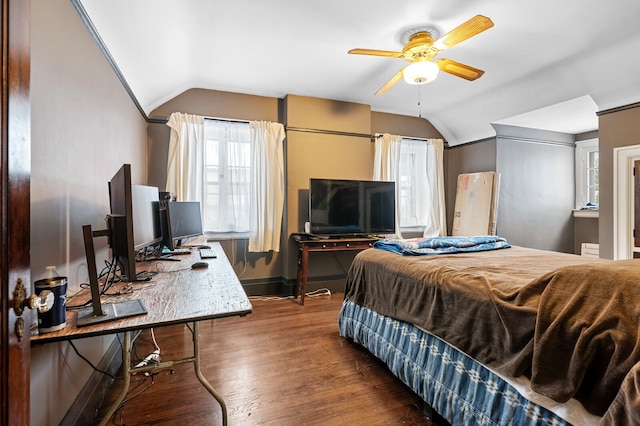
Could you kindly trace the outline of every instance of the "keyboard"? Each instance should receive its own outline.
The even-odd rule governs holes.
[[[187,248],[176,248],[176,249],[168,251],[163,251],[162,254],[182,255],[187,255],[191,253],[191,250]]]
[[[214,250],[212,249],[199,249],[200,257],[202,259],[216,258],[217,256]]]

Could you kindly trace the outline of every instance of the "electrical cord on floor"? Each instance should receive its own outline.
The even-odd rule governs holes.
[[[263,301],[275,301],[280,300],[293,299],[295,296],[250,296],[248,297],[250,300]],[[327,288],[322,288],[309,292],[305,293],[305,297],[313,297],[331,295],[331,291]]]
[[[331,291],[327,288],[321,288],[310,292],[305,293],[305,297],[312,297],[328,295],[330,296],[331,295]]]
[[[151,378],[151,383],[148,384],[143,388],[121,402],[112,416],[114,424],[118,424],[124,426],[124,418],[125,404],[139,396],[155,384],[155,373],[148,376],[143,376],[144,378],[138,381],[138,385],[129,392],[135,391],[146,382],[147,378]],[[115,423],[115,417],[118,412],[120,409],[120,423]]]

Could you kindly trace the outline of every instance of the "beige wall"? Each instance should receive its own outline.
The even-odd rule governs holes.
[[[176,112],[201,115],[207,117],[236,119],[237,120],[279,121],[278,99],[273,98],[210,90],[200,89],[190,89],[161,105],[152,111],[148,116],[153,122],[149,124],[148,142],[149,146],[149,184],[163,189],[166,184],[166,169],[169,138],[169,129],[165,123],[171,113]]]
[[[372,179],[374,146],[370,136],[375,133],[390,133],[423,138],[442,138],[441,134],[425,119],[371,111],[367,105],[291,95],[279,99],[200,89],[193,89],[185,92],[155,109],[149,116],[155,121],[148,125],[149,163],[149,184],[161,187],[165,186],[169,130],[163,121],[175,111],[229,119],[279,121],[287,126],[287,138],[285,142],[286,179],[286,202],[281,253],[258,254],[246,252],[246,240],[223,240],[223,247],[249,294],[262,294],[267,291],[291,293],[296,274],[297,260],[296,246],[288,240],[292,232],[301,232],[308,217],[308,183],[310,177],[322,177],[352,179]],[[353,253],[340,254],[337,263],[334,256],[326,262],[314,260],[310,269],[311,282],[316,277],[343,277]],[[279,288],[273,281],[281,281],[283,277],[286,288]]]
[[[32,0],[31,111],[32,116],[31,165],[31,276],[34,280],[43,277],[46,265],[55,265],[59,274],[68,277],[68,295],[78,292],[80,284],[88,280],[82,235],[82,225],[91,224],[97,229],[104,229],[104,219],[109,210],[107,183],[124,162],[132,164],[134,183],[145,183],[147,170],[146,123],[68,0]],[[58,425],[93,371],[89,366],[76,355],[67,342],[33,347],[31,353],[31,425]],[[114,337],[82,339],[75,342],[78,350],[92,362],[97,365]],[[100,250],[97,260],[99,269],[108,255],[105,238],[96,238],[95,243]]]
[[[442,134],[427,120],[422,118],[386,113],[371,111],[371,134],[386,133],[410,137],[421,138],[432,138],[443,139]]]
[[[166,169],[170,132],[164,121],[174,112],[178,112],[201,115],[205,117],[278,122],[279,106],[279,99],[219,91],[199,89],[192,89],[186,91],[158,107],[150,113],[150,118],[157,122],[148,124],[149,168],[149,184],[161,188],[166,188]],[[282,275],[282,262],[280,253],[247,253],[247,240],[223,240],[222,245],[235,271],[250,294],[280,293],[279,279]],[[279,278],[276,286],[268,282],[274,277]]]

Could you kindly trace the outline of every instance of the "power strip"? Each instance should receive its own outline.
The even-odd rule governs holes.
[[[151,364],[154,364],[159,362],[160,351],[157,348],[156,350],[148,355],[134,367],[136,368],[143,367],[147,366]],[[149,372],[145,372],[145,376],[149,374]],[[137,373],[133,373],[134,375]]]

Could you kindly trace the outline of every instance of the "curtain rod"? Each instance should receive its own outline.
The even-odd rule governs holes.
[[[337,131],[316,129],[304,128],[285,126],[285,130],[290,131],[313,133],[323,134],[344,136],[359,137],[368,138],[371,142],[375,141],[375,137],[370,134]],[[213,120],[226,121],[241,123],[249,123],[249,120],[232,119],[204,116],[205,119]],[[146,121],[153,123],[162,124],[166,124],[168,121],[168,119],[150,118]]]
[[[222,121],[234,122],[239,123],[250,123],[250,120],[235,119],[223,118],[217,117],[203,116],[204,119]],[[161,124],[165,124],[168,122],[168,118],[164,119],[160,118],[150,118],[146,121],[153,123]]]
[[[288,131],[302,132],[323,134],[344,136],[359,137],[367,138],[374,142],[374,136],[370,134],[361,133],[347,132],[328,130],[316,129],[304,128],[292,127],[288,126],[284,128]]]
[[[399,135],[403,139],[419,141],[427,141],[431,138],[425,138],[411,137]],[[379,138],[383,136],[383,134],[377,134],[376,133],[375,138]],[[435,139],[437,139],[436,137]]]

